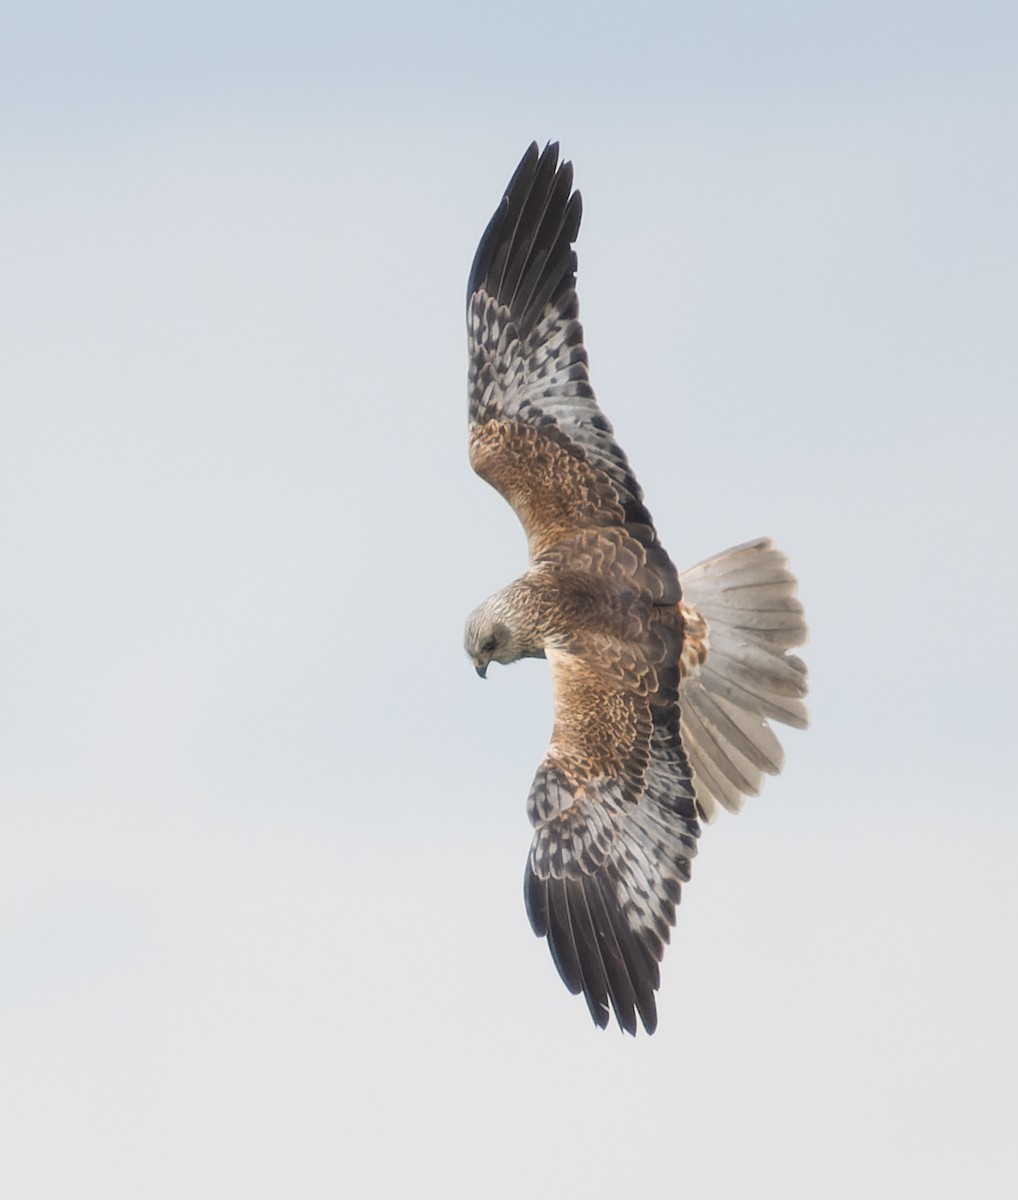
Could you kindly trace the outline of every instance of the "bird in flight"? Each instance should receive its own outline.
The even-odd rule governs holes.
[[[534,933],[547,939],[554,963],[570,992],[583,994],[595,1025],[606,1027],[612,1010],[622,1030],[654,1032],[661,961],[704,820],[711,821],[720,807],[736,812],[783,763],[783,753],[770,721],[805,728],[806,668],[790,650],[804,642],[807,630],[784,554],[765,537],[746,543],[679,574],[661,545],[635,476],[591,390],[575,285],[581,202],[568,161],[559,164],[557,143],[540,150],[535,142],[527,149],[478,245],[468,284],[470,462],[473,469],[507,499],[525,528],[530,558],[527,572],[478,606],[467,619],[464,647],[482,678],[490,664],[545,657],[550,667],[555,723],[526,804],[534,832],[525,874],[525,904]]]

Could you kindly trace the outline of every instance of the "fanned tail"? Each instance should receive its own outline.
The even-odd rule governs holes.
[[[689,645],[683,655],[683,676],[680,687],[681,737],[693,770],[697,801],[703,818],[713,821],[719,805],[735,813],[741,809],[746,796],[759,794],[765,774],[778,774],[785,756],[769,720],[804,729],[809,721],[806,708],[807,672],[803,661],[787,651],[804,643],[808,635],[802,607],[796,596],[797,583],[782,552],[766,537],[731,549],[680,574]]]

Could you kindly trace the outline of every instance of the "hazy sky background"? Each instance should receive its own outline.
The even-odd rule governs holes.
[[[1018,15],[1012,3],[638,3],[552,6],[229,4],[31,3],[5,11],[0,49],[0,1108],[4,1196],[116,1200],[369,1196],[1012,1197],[1018,1187],[1018,989],[1015,744],[1018,330]],[[466,464],[464,288],[476,242],[527,142],[559,138],[585,199],[578,283],[595,387],[639,475],[666,545],[683,566],[762,532],[790,553],[811,624],[812,730],[785,736],[789,766],[743,814],[707,829],[665,964],[655,1037],[599,1033],[563,986],[522,911],[526,793],[551,727],[546,668],[533,662],[477,680],[460,646],[465,612],[526,565],[515,517]]]

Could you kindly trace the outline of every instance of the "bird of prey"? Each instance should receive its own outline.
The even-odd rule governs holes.
[[[545,657],[550,668],[554,702],[554,732],[529,794],[528,814],[534,830],[525,876],[525,907],[536,935],[547,938],[554,963],[571,993],[583,993],[594,1023],[604,1028],[612,1010],[622,1030],[636,1034],[638,1016],[648,1034],[656,1029],[660,964],[703,821],[723,807],[735,813],[783,763],[783,753],[769,721],[805,728],[806,669],[790,652],[807,638],[802,608],[784,555],[765,537],[746,543],[679,574],[661,545],[640,487],[591,389],[575,284],[581,205],[569,162],[558,163],[558,144],[534,145],[527,149],[482,237],[468,279],[470,461],[475,471],[508,500],[526,530],[530,565],[526,573],[479,605],[466,621],[465,648],[482,678],[490,664]]]

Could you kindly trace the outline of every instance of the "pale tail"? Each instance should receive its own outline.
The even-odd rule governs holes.
[[[787,560],[768,538],[761,538],[729,550],[680,574],[684,606],[706,621],[706,656],[685,673],[680,686],[681,736],[693,770],[696,797],[704,819],[713,820],[719,805],[737,813],[748,795],[759,794],[764,774],[776,774],[783,765],[784,753],[768,719],[803,729],[807,724],[807,674],[804,662],[788,651],[806,641],[807,629]]]

